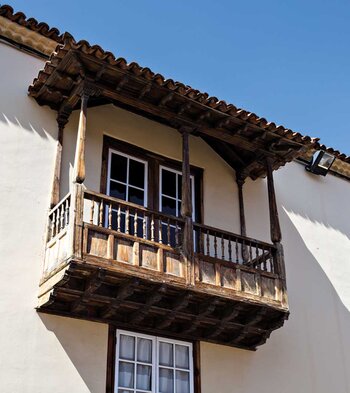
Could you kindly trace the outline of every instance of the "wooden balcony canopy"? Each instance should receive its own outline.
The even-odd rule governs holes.
[[[65,34],[63,41],[52,55],[29,88],[29,95],[35,98],[40,105],[47,105],[58,112],[59,117],[68,119],[71,112],[77,108],[83,91],[89,95],[89,107],[111,103],[146,117],[178,129],[185,128],[206,141],[232,168],[240,173],[243,178],[249,176],[253,179],[267,175],[265,162],[268,157],[274,171],[315,146],[317,139],[313,139],[269,122],[253,113],[242,110],[183,84],[154,73],[148,68],[144,68],[133,62],[129,64],[122,58],[115,58],[113,54],[105,51],[99,46],[92,46],[85,41],[75,42],[70,34]]]

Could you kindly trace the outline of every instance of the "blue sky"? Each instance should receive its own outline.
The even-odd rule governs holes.
[[[110,0],[101,1],[77,0],[43,1],[13,0],[8,3],[15,9],[58,28],[62,31],[68,31],[77,39],[87,39],[91,44],[96,43],[129,61],[134,61],[155,71],[213,95],[301,133],[319,137],[324,143],[350,155],[350,136],[348,120],[350,109],[350,22],[350,0],[247,0],[243,1],[229,0]]]

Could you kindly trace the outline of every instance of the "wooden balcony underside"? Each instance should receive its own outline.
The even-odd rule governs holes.
[[[43,304],[37,309],[41,312],[114,324],[121,328],[129,329],[178,338],[191,340],[196,339],[238,347],[252,350],[266,341],[272,331],[282,326],[288,315],[287,311],[257,301],[253,296],[246,298],[234,295],[233,290],[219,291],[204,284],[192,287],[173,279],[161,279],[143,272],[137,272],[138,268],[124,269],[117,263],[112,267],[100,260],[94,261],[87,258],[85,263],[72,261],[63,269],[50,279],[56,281],[47,294],[42,296]],[[47,285],[43,284],[43,292]]]

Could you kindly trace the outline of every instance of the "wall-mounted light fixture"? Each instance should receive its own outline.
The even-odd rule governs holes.
[[[325,176],[327,174],[335,160],[334,156],[322,150],[321,150],[319,151],[318,151],[314,154],[312,159],[309,164],[305,167],[306,170],[314,174]]]

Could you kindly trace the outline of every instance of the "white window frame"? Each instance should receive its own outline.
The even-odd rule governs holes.
[[[165,194],[162,194],[162,169],[169,171],[182,176],[182,172],[168,167],[166,166],[160,165],[159,168],[159,189],[158,193],[159,197],[159,211],[162,212],[162,196],[164,196],[168,198],[176,201],[176,210],[178,210],[178,206],[179,198],[177,197],[178,193],[178,182],[177,180],[176,187],[176,198],[170,196]],[[192,174],[190,177],[192,181],[191,180],[192,202],[192,218],[194,222],[195,220],[196,207],[195,204],[195,178]],[[181,216],[180,212],[177,212],[179,217]]]
[[[185,371],[189,373],[190,389],[190,393],[194,393],[194,377],[193,344],[190,342],[182,341],[155,336],[116,329],[116,336],[115,363],[114,393],[118,393],[118,389],[130,391],[130,393],[144,391],[141,389],[136,389],[136,365],[139,364],[152,365],[152,370],[151,393],[159,393],[159,368],[165,368],[174,370],[174,392],[176,392],[176,371]],[[134,361],[124,360],[135,365],[134,370],[134,389],[118,387],[119,361],[125,361],[119,358],[119,350],[120,336],[122,335],[131,336],[135,338],[135,357]],[[150,340],[152,343],[152,363],[148,364],[137,361],[137,338],[142,338]],[[173,357],[174,355],[173,367],[159,365],[159,343],[167,343],[174,345]],[[189,370],[176,367],[175,360],[175,344],[188,347],[189,351]],[[148,390],[143,392],[149,392]]]
[[[129,191],[129,187],[132,187],[136,189],[144,192],[144,202],[143,206],[147,208],[148,202],[148,161],[140,159],[131,155],[127,154],[111,148],[109,148],[108,155],[108,159],[107,182],[107,195],[110,195],[110,184],[111,180],[117,183],[122,184],[126,186],[126,202],[128,202]],[[111,178],[111,172],[112,154],[117,154],[123,156],[127,158],[127,177],[125,183]],[[145,165],[144,182],[144,189],[133,185],[130,185],[129,180],[129,163],[130,159],[143,163]]]

